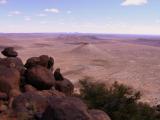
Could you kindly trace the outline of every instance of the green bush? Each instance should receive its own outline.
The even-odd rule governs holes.
[[[136,102],[140,99],[141,95],[139,91],[136,91],[129,87],[122,84],[118,84],[116,81],[111,87],[107,88],[104,83],[97,83],[90,82],[86,80],[81,80],[80,83],[81,84],[80,91],[80,97],[86,102],[89,107],[89,108],[100,109],[106,112],[110,116],[112,120],[160,120],[160,114],[153,108],[146,104],[140,102]]]

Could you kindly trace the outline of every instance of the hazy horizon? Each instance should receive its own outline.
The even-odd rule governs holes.
[[[122,36],[133,36],[131,37],[136,36],[145,36],[148,37],[146,36],[150,37],[149,36],[153,37],[151,36],[156,37],[160,37],[160,34],[138,34],[134,33],[136,34],[132,33],[134,34],[128,33],[93,33],[95,32],[91,33],[92,32],[89,33],[85,32],[87,33],[83,32],[0,32],[0,34],[62,34],[66,35],[64,34],[68,35],[66,34],[71,35],[75,35],[75,34],[79,35],[77,34],[82,35],[107,35],[105,36],[109,35]]]

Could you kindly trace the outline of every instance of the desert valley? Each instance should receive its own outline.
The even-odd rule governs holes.
[[[112,35],[94,34],[79,34],[77,33],[73,34],[53,33],[55,34],[49,33],[23,34],[0,34],[0,50],[2,50],[6,47],[11,46],[15,48],[18,52],[24,63],[30,57],[43,55],[41,54],[52,56],[55,60],[56,63],[54,67],[55,69],[60,67],[62,72],[64,76],[72,81],[78,89],[78,81],[82,79],[87,79],[91,81],[96,81],[106,83],[104,84],[109,85],[115,81],[117,81],[120,83],[126,84],[142,92],[142,101],[153,105],[160,104],[160,48],[160,36],[126,35],[118,35],[110,34]],[[1,54],[0,57],[4,57]]]

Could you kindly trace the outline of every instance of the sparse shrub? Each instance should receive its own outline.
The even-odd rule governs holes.
[[[104,83],[99,83],[95,82],[95,83],[87,81],[88,80],[81,80],[80,82],[81,86],[80,91],[80,97],[88,104],[89,108],[101,109],[107,113],[108,113],[112,120],[160,120],[160,113],[158,113],[155,109],[146,104],[140,102],[136,102],[140,99],[141,95],[139,91],[136,91],[129,87],[125,85],[121,84],[119,84],[116,82],[110,87],[107,88]]]

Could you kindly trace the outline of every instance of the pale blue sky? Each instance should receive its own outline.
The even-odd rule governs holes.
[[[160,0],[0,0],[0,32],[74,32],[97,33],[115,33],[136,34],[160,34]]]

